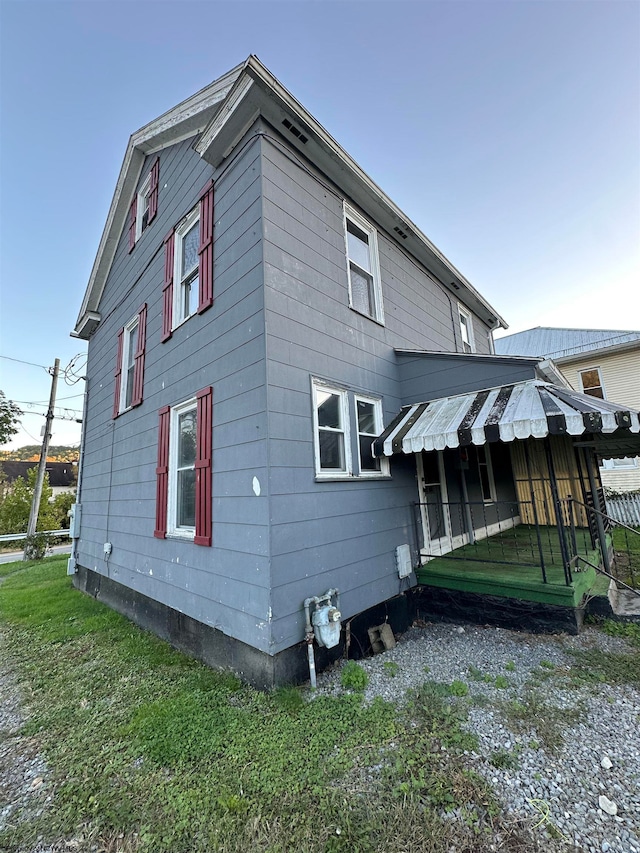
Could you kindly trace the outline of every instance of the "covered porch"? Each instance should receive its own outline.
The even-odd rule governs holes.
[[[428,588],[577,609],[589,595],[605,594],[615,562],[598,467],[598,455],[629,455],[640,452],[640,423],[637,412],[539,380],[531,380],[406,406],[373,445],[378,455],[415,454],[419,496],[413,507],[414,535],[414,566],[418,583]]]

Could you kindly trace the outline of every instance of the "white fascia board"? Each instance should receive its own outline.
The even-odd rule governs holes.
[[[491,328],[509,328],[506,322],[474,287],[362,169],[290,92],[252,54],[246,62],[229,98],[233,103],[230,115],[223,120],[214,120],[204,131],[199,150],[201,156],[212,155],[211,149],[215,147],[214,163],[229,146],[230,141],[223,131],[230,129],[229,116],[241,112],[245,100],[252,102],[248,106],[254,110],[255,89],[259,88],[262,95],[261,104],[264,117],[270,119],[268,105],[271,100],[278,114],[292,114],[311,142],[318,147],[313,151],[313,146],[299,146],[311,161],[321,149],[338,168],[337,173],[329,174],[342,189],[360,188],[360,193],[372,203],[381,210],[413,238],[411,249],[405,242],[404,246],[421,260],[427,255],[441,271],[440,277],[446,289],[452,289],[458,298],[473,311],[486,323],[489,317]],[[247,88],[244,97],[238,97],[246,76],[251,78],[260,86]],[[448,279],[453,279],[456,286],[451,288]],[[295,146],[295,137],[290,140]],[[227,107],[223,106],[219,116]],[[245,98],[250,91],[251,97]],[[318,160],[321,169],[323,164]]]
[[[193,136],[202,131],[211,120],[212,112],[225,99],[245,64],[243,62],[220,78],[141,128],[130,137],[92,270],[74,332],[74,337],[87,337],[86,328],[95,324],[85,322],[87,312],[96,312],[125,222],[144,161],[147,156]]]

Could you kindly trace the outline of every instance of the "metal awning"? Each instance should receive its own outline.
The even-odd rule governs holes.
[[[563,435],[605,438],[615,434],[618,443],[635,449],[633,453],[640,453],[640,413],[622,406],[539,380],[532,379],[521,382],[434,400],[405,407],[372,445],[375,456],[438,450],[473,444],[480,445],[490,442],[509,442],[517,439],[544,438],[550,435]]]

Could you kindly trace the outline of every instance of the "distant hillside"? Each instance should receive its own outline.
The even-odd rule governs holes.
[[[40,453],[41,449],[39,445],[28,445],[17,449],[11,450],[0,451],[0,461],[38,461],[40,457]],[[79,449],[76,447],[50,445],[47,457],[47,462],[71,462],[78,461],[79,455]]]

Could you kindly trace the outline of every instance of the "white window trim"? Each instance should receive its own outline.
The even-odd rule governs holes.
[[[347,390],[318,379],[312,378],[313,435],[314,439],[314,459],[316,479],[342,479],[353,478],[353,469],[351,449],[351,442],[350,421]],[[340,408],[344,439],[345,469],[324,469],[320,467],[320,452],[318,410],[318,391],[329,392],[338,396],[340,401]]]
[[[494,477],[490,447],[489,442],[476,448],[476,454],[478,470],[478,475],[480,479],[480,488],[482,493],[482,480],[480,471],[482,463],[479,456],[478,451],[481,446],[484,450],[486,464],[487,474],[489,485],[490,498],[486,498],[482,495],[483,503],[486,505],[494,503],[497,501],[497,495]]]
[[[179,327],[197,312],[197,310],[183,317],[180,316],[183,296],[182,291],[182,278],[181,274],[182,260],[182,252],[183,238],[195,224],[199,221],[200,215],[200,206],[198,204],[182,221],[175,229],[174,246],[173,312],[173,322],[172,329]]]
[[[145,199],[149,196],[151,187],[151,173],[150,171],[137,194],[136,218],[135,235],[135,240],[138,241],[142,235],[144,229],[143,228],[143,215],[145,207]]]
[[[179,435],[178,424],[179,416],[191,410],[197,411],[197,400],[195,397],[171,408],[169,424],[169,450],[168,483],[167,532],[167,536],[189,540],[193,540],[195,536],[195,527],[178,527],[176,523],[177,511],[177,468]]]
[[[372,479],[390,476],[390,468],[388,458],[384,456],[380,457],[380,469],[374,471],[362,470],[361,465],[359,439],[365,433],[360,433],[358,419],[358,401],[362,401],[368,403],[373,404],[374,408],[375,428],[376,432],[372,439],[372,443],[384,430],[381,399],[358,393],[354,393],[354,421],[358,442],[358,463],[359,477],[363,478]]]
[[[577,369],[581,392],[590,396],[595,396],[593,395],[588,395],[588,392],[584,390],[584,387],[582,377],[583,373],[590,371],[597,371],[599,379],[599,384],[602,389],[603,395],[603,399],[607,400],[607,394],[603,379],[601,368],[596,365],[588,367],[581,367]]]
[[[458,304],[458,308],[459,328],[463,352],[467,352],[464,339],[462,332],[462,318],[464,317],[466,321],[466,327],[469,339],[468,344],[470,348],[469,353],[476,353],[475,339],[472,318],[472,314],[459,303]]]
[[[379,258],[379,253],[376,229],[349,205],[344,201],[344,211],[343,222],[349,297],[349,307],[361,315],[373,320],[381,325],[384,325],[384,315]],[[349,256],[348,243],[347,220],[351,220],[356,226],[366,233],[369,239],[369,243],[371,266],[371,273],[373,281],[374,316],[365,314],[353,305],[351,281],[351,260]]]
[[[131,337],[133,332],[139,328],[139,317],[137,314],[124,326],[121,362],[120,388],[119,405],[119,415],[127,411],[132,408],[132,404],[126,405],[126,396],[128,373],[128,364],[131,353]],[[135,360],[134,361],[134,375],[135,373]],[[135,359],[135,350],[133,355]]]

